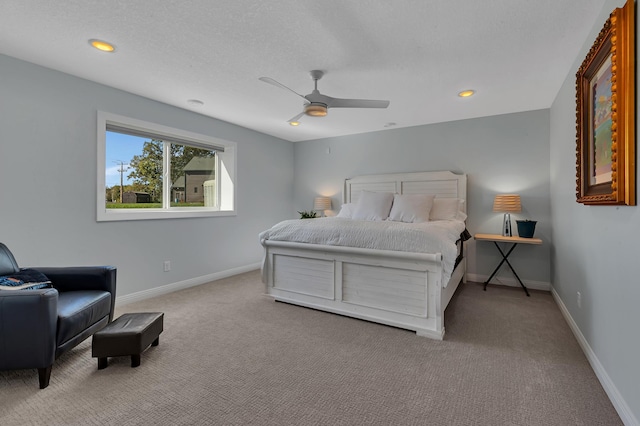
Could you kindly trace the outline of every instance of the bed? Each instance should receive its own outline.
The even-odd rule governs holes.
[[[464,257],[464,242],[458,239],[453,259],[449,245],[436,246],[433,252],[419,252],[392,245],[387,248],[366,248],[344,245],[349,243],[340,242],[318,243],[314,240],[288,241],[275,237],[276,226],[287,229],[297,222],[304,226],[320,227],[319,234],[331,234],[322,230],[331,220],[335,224],[351,221],[338,218],[285,221],[260,234],[260,241],[264,248],[262,277],[267,295],[278,301],[289,303],[414,331],[417,335],[442,340],[444,336],[444,312],[459,284],[465,280],[466,264]],[[435,196],[433,203],[455,202],[461,224],[454,224],[465,232],[463,220],[466,216],[466,175],[443,171],[360,176],[345,180],[343,195],[344,209],[362,204],[360,197],[373,196],[385,197],[389,194],[425,194]],[[435,221],[426,223],[396,225],[405,229],[415,226],[444,229],[447,221]],[[381,227],[397,226],[385,221],[376,223]],[[375,226],[360,221],[350,220],[360,226]],[[387,235],[394,231],[386,228],[381,235]],[[406,237],[402,236],[393,241],[404,241]],[[451,229],[437,231],[451,234]]]

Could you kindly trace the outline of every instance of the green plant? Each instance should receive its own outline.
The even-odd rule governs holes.
[[[317,213],[314,211],[298,211],[298,213],[302,216],[299,218],[304,219],[315,218],[317,217]]]

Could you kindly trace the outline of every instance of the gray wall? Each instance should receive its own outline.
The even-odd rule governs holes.
[[[9,246],[22,266],[111,264],[118,267],[118,292],[119,296],[260,263],[262,253],[257,234],[274,223],[292,216],[293,144],[233,125],[11,58],[0,54],[0,240]],[[224,217],[96,223],[96,110],[109,112],[237,142],[237,217]],[[163,260],[172,261],[172,271],[163,273]]]
[[[640,369],[638,362],[640,343],[638,328],[640,321],[640,286],[638,282],[638,252],[636,244],[640,237],[640,207],[585,206],[575,201],[576,152],[575,111],[575,74],[611,11],[625,3],[621,0],[608,0],[604,6],[596,25],[592,30],[565,81],[551,109],[551,129],[550,146],[553,249],[552,256],[552,281],[554,288],[617,391],[633,414],[637,425],[640,418]],[[577,291],[582,293],[582,308],[577,307]],[[640,123],[640,117],[636,116],[636,123]]]
[[[522,196],[523,212],[512,216],[514,228],[516,218],[537,220],[536,236],[548,242],[541,246],[520,246],[509,258],[525,283],[548,287],[550,282],[549,257],[550,253],[549,155],[549,110],[534,111],[466,120],[295,143],[294,209],[312,209],[314,197],[319,194],[331,196],[335,212],[340,208],[344,179],[358,175],[385,173],[445,170],[468,174],[468,227],[471,233],[500,233],[503,215],[491,212],[495,193],[516,192]],[[477,243],[472,239],[468,244],[469,252],[468,269],[472,279],[485,279],[501,259],[492,243]],[[511,271],[503,267],[498,277],[505,284],[515,284]]]

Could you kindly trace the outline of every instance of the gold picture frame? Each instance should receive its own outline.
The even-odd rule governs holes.
[[[576,74],[577,144],[577,156],[576,195],[578,203],[593,205],[636,205],[635,184],[635,9],[634,0],[628,0],[622,8],[617,8],[612,12]]]

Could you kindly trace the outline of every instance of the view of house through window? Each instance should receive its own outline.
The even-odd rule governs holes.
[[[199,206],[214,207],[216,203],[215,162],[216,162],[215,151],[209,151],[201,149],[184,146],[172,145],[171,164],[172,188],[172,205],[181,206]]]
[[[167,206],[174,207],[213,207],[217,206],[215,169],[216,161],[216,151],[149,138],[112,131],[106,131],[106,159],[119,157],[112,161],[112,166],[106,168],[106,208],[162,208]],[[170,176],[169,197],[166,204],[163,180],[164,175]],[[168,156],[164,155],[168,150]],[[164,170],[166,165],[168,172]]]
[[[129,220],[235,214],[235,143],[142,121],[100,112],[98,118],[98,220]]]

